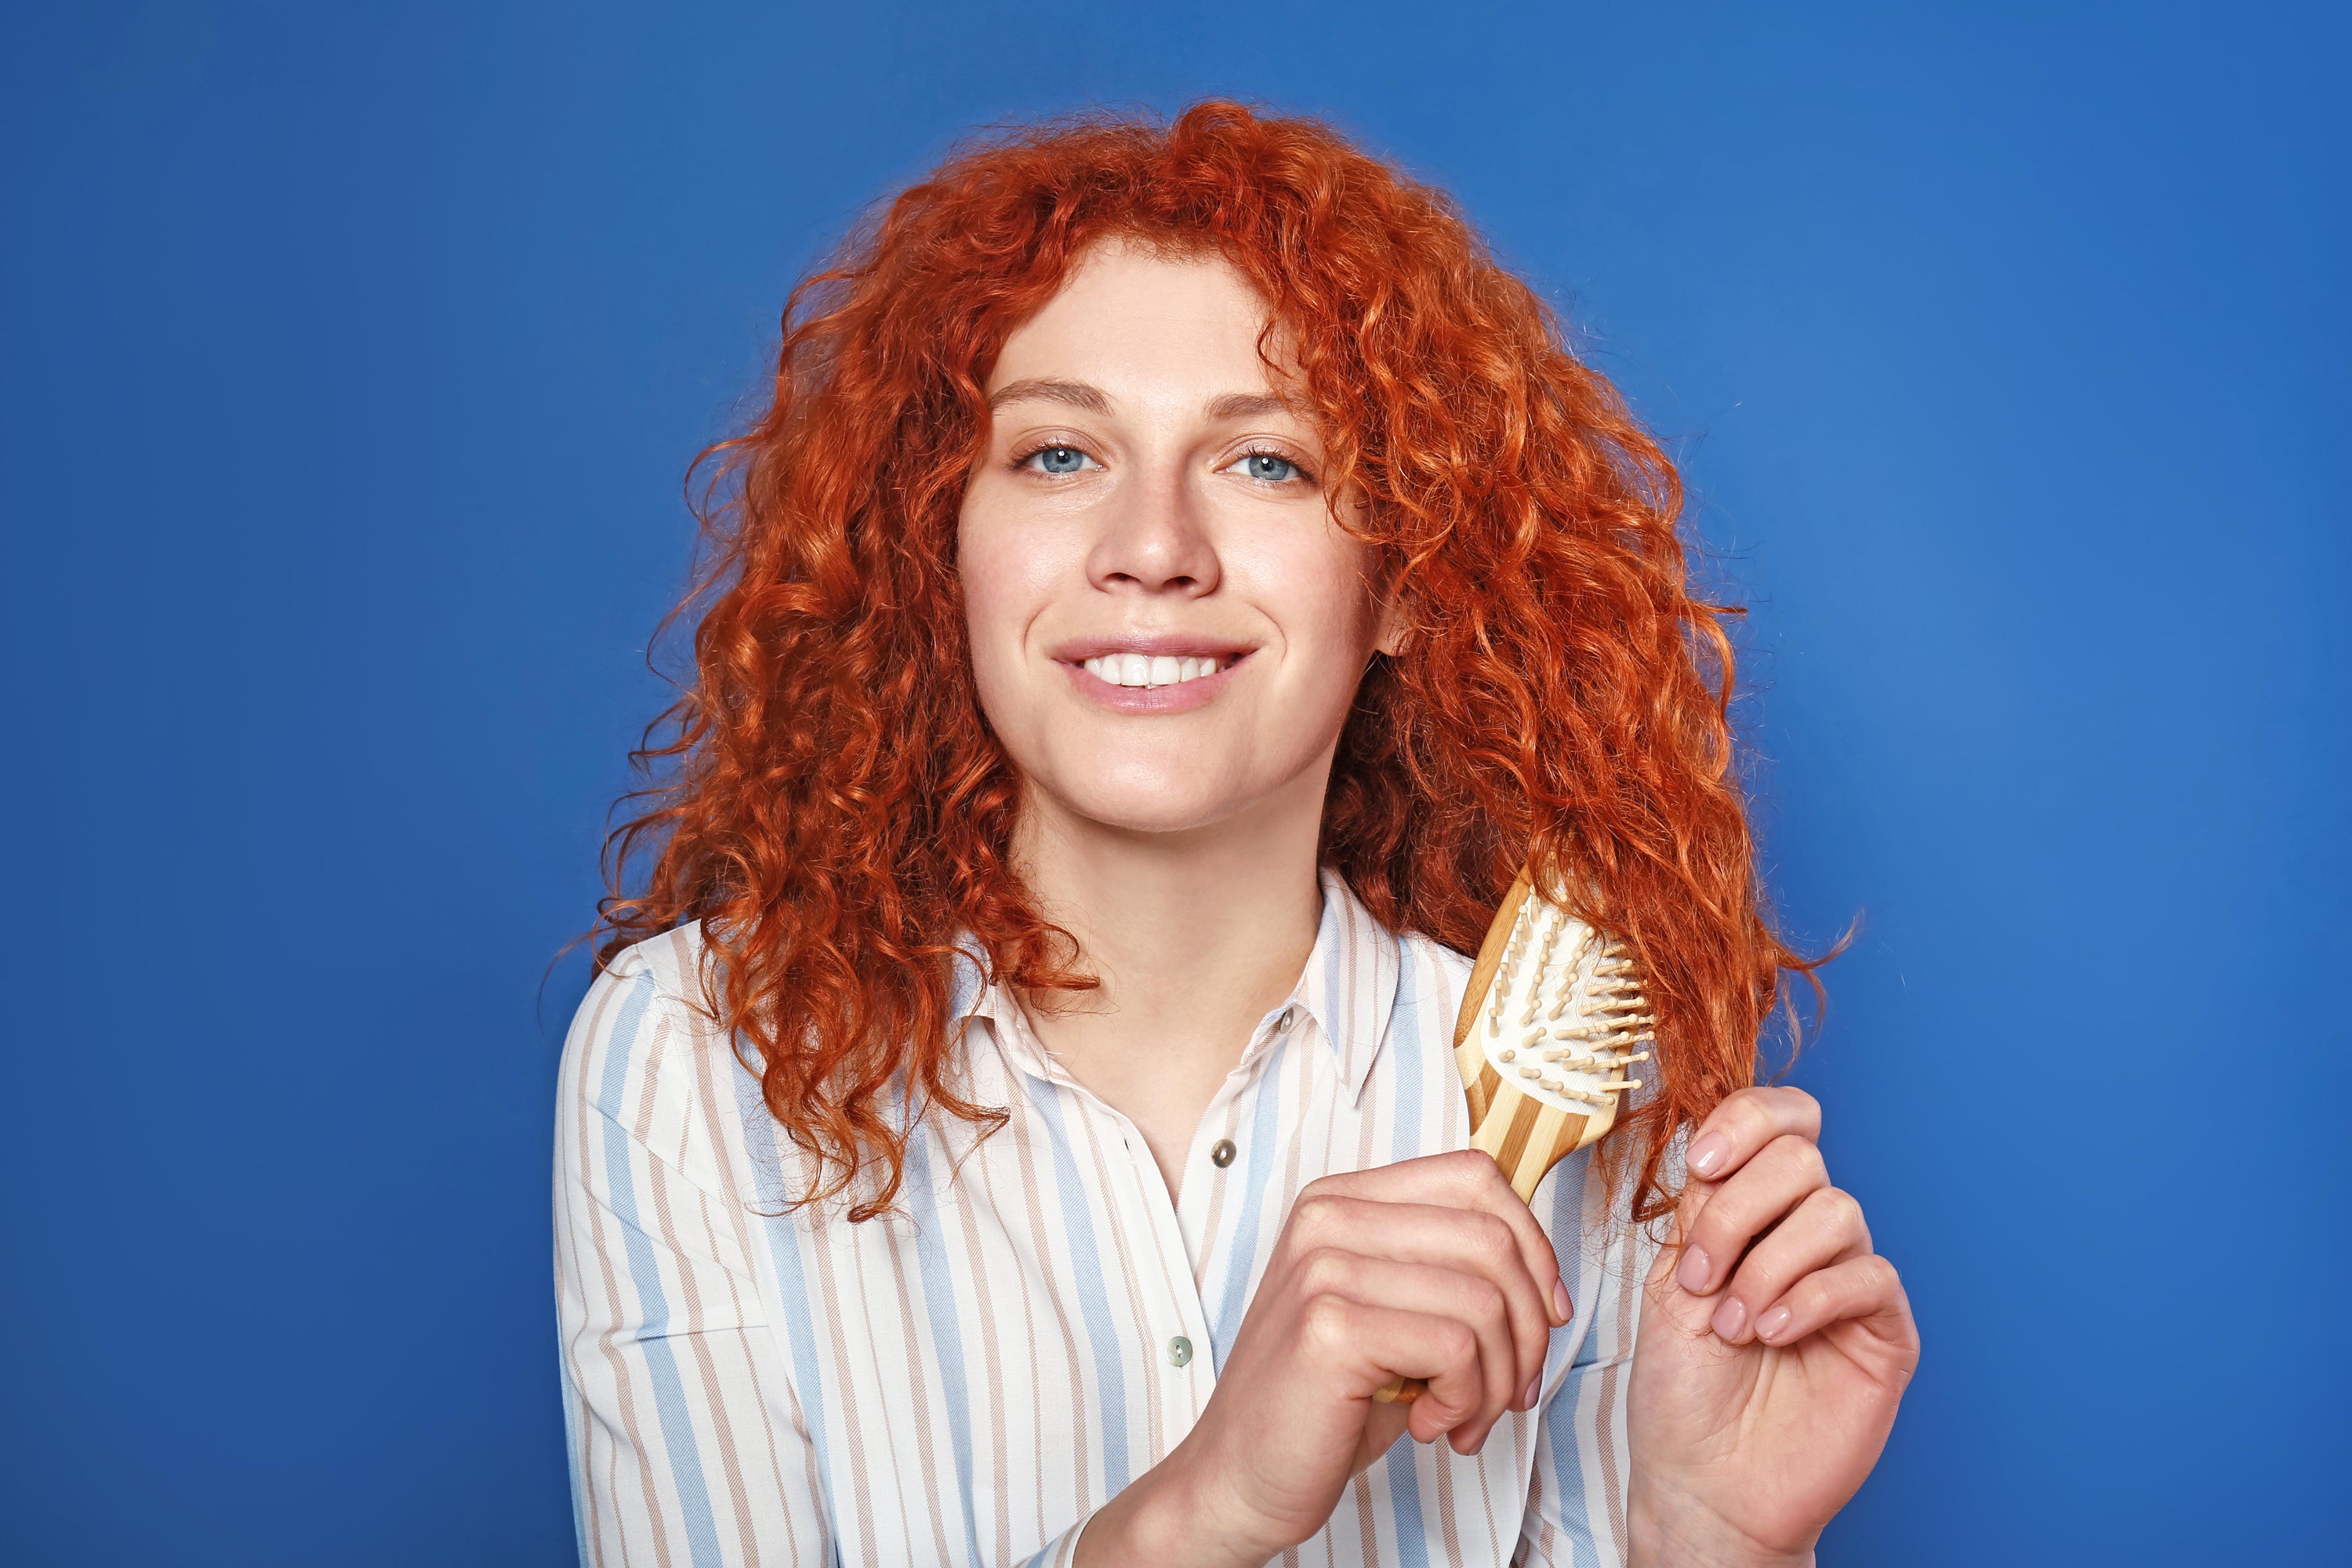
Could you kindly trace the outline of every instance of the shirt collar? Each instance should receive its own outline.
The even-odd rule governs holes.
[[[1280,1032],[1283,1014],[1294,1011],[1293,1028],[1303,1017],[1313,1021],[1332,1053],[1334,1068],[1351,1103],[1357,1099],[1386,1037],[1399,984],[1402,953],[1397,937],[1381,926],[1337,871],[1327,867],[1318,872],[1323,899],[1318,934],[1300,978],[1288,998],[1260,1021],[1244,1061],[1267,1048]],[[1054,1081],[1066,1081],[1066,1075],[1038,1047],[1019,1010],[997,981],[988,978],[984,951],[968,932],[960,942],[950,1013],[951,1026],[974,1016],[987,1018],[1024,1070]]]
[[[1292,1000],[1316,1020],[1334,1053],[1335,1067],[1351,1101],[1357,1098],[1386,1037],[1399,984],[1401,958],[1399,939],[1378,923],[1338,872],[1327,867],[1319,872],[1324,899],[1318,937]]]

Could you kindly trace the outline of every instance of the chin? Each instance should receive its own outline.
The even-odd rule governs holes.
[[[1238,803],[1196,801],[1162,795],[1139,795],[1116,792],[1097,796],[1084,796],[1067,803],[1075,814],[1092,824],[1109,828],[1138,833],[1177,834],[1211,826],[1242,809]]]
[[[1048,782],[1048,787],[1074,815],[1088,822],[1115,829],[1144,833],[1179,833],[1210,826],[1246,809],[1254,797],[1250,791],[1221,788],[1194,766],[1167,769],[1128,767],[1084,777]]]

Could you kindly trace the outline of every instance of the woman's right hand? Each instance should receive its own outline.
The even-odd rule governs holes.
[[[1466,1150],[1319,1179],[1302,1190],[1288,1216],[1202,1417],[1176,1450],[1096,1515],[1079,1539],[1078,1563],[1137,1562],[1255,1567],[1322,1529],[1349,1481],[1404,1433],[1472,1454],[1506,1412],[1533,1408],[1550,1331],[1569,1321],[1570,1302],[1549,1240],[1488,1155]],[[1372,1395],[1397,1374],[1427,1378],[1428,1391],[1408,1405],[1380,1404]]]

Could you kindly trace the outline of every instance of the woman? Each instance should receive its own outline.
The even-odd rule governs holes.
[[[1167,127],[1094,119],[971,150],[909,191],[790,303],[773,406],[737,442],[674,739],[675,778],[619,841],[654,849],[642,892],[608,901],[602,965],[566,1047],[558,1158],[559,1283],[579,1531],[592,1563],[1796,1563],[1875,1461],[1917,1349],[1902,1288],[1822,1165],[1811,1099],[1751,1084],[1758,1031],[1793,958],[1761,918],[1724,716],[1727,645],[1683,581],[1672,470],[1524,287],[1497,268],[1447,205],[1315,125],[1207,102]],[[1659,1019],[1658,1072],[1617,1135],[1552,1171],[1529,1210],[1475,1152],[1448,1047],[1472,950],[1523,858],[1573,877],[1587,914],[1638,953]],[[1370,1397],[1397,1373],[1430,1381],[1409,1405]]]

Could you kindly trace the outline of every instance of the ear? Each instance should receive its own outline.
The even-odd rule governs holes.
[[[1402,595],[1393,591],[1382,603],[1380,615],[1380,629],[1375,643],[1375,651],[1393,658],[1401,654],[1410,639],[1410,622],[1402,608]]]

